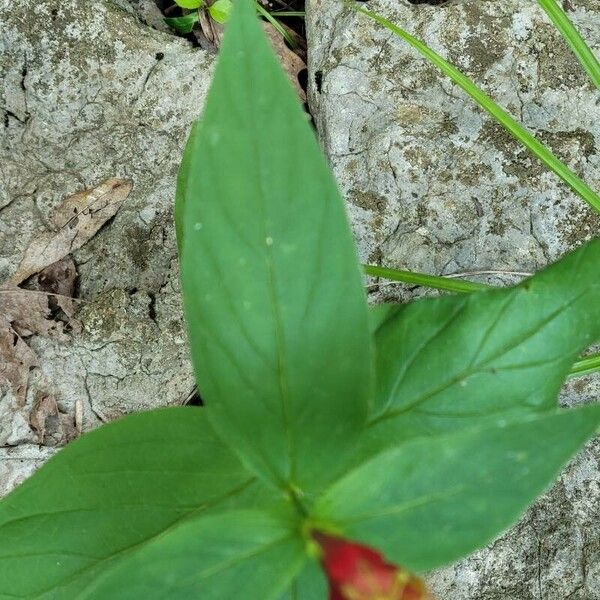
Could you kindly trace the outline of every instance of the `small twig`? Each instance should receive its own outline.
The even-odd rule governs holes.
[[[459,278],[472,276],[487,275],[500,275],[517,276],[528,277],[533,275],[533,273],[529,272],[512,271],[504,270],[482,270],[478,271],[472,271],[460,272],[449,274],[444,275],[444,277],[451,278]]]

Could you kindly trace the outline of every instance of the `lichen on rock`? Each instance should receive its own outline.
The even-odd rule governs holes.
[[[83,431],[130,412],[183,402],[193,386],[181,309],[172,210],[177,169],[189,127],[200,112],[215,59],[179,37],[160,32],[140,20],[135,13],[108,0],[81,3],[76,0],[18,0],[0,3],[0,283],[13,273],[30,241],[49,226],[48,215],[66,197],[115,176],[133,181],[133,191],[116,216],[73,256],[78,273],[76,316],[82,327],[65,338],[35,336],[26,340],[38,357],[39,366],[31,371],[26,405],[20,406],[5,385],[0,391],[0,441],[6,448],[0,462],[7,461],[0,473],[0,490],[4,492],[47,455],[31,449],[39,440],[28,419],[39,393],[55,398],[61,414],[74,416],[77,407],[83,407]],[[136,3],[135,10],[148,9],[145,3]]]

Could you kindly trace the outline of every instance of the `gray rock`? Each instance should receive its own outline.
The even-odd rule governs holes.
[[[21,446],[0,448],[0,497],[5,495],[22,482],[38,468],[57,451],[53,448],[30,445],[19,445]]]
[[[307,27],[309,46],[309,100],[321,140],[348,205],[363,261],[437,274],[501,271],[478,279],[497,284],[512,283],[519,277],[511,274],[534,271],[600,231],[600,218],[552,174],[543,167],[460,90],[395,35],[339,2],[308,0]],[[416,35],[464,71],[532,131],[595,189],[600,188],[600,109],[598,94],[536,2],[513,0],[458,0],[439,7],[409,4],[406,0],[372,0],[366,6]],[[437,598],[460,600],[596,600],[600,599],[600,444],[596,440],[579,455],[548,494],[536,504],[516,527],[470,558],[432,575],[430,581]],[[576,0],[572,17],[596,52],[600,52],[600,8],[595,0]],[[600,379],[596,376],[570,382],[563,391],[562,402],[567,405],[597,400]],[[373,282],[372,301],[425,293]]]
[[[531,271],[560,256],[568,248],[599,230],[600,219],[557,178],[546,170],[460,90],[395,35],[339,2],[309,1],[310,99],[321,139],[341,187],[348,200],[363,259],[439,274],[485,269]],[[600,186],[600,127],[598,94],[536,3],[513,0],[455,2],[443,7],[415,6],[396,0],[369,2],[368,7],[403,25],[461,68],[545,142],[593,187]],[[594,0],[576,2],[581,8],[573,15],[594,46],[600,46],[600,13]]]
[[[28,242],[46,225],[49,212],[65,197],[115,176],[134,180],[134,189],[115,218],[74,256],[79,273],[77,315],[83,326],[66,340],[35,336],[27,341],[39,356],[40,366],[32,371],[26,406],[20,406],[5,387],[0,390],[0,445],[34,444],[41,441],[29,424],[33,403],[40,393],[55,397],[61,413],[74,417],[77,406],[83,409],[83,431],[129,412],[184,402],[193,385],[181,310],[172,210],[177,169],[189,127],[201,110],[213,65],[213,58],[177,37],[158,32],[110,1],[80,2],[76,0],[0,0],[0,283],[14,271]],[[16,459],[3,489],[38,465],[45,454],[8,450]]]
[[[164,32],[172,33],[171,28],[165,23],[163,14],[158,5],[157,0],[111,0],[125,10],[135,13],[141,21],[151,27]]]

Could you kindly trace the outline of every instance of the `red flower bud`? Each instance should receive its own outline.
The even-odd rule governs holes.
[[[432,600],[421,580],[406,570],[386,562],[380,553],[366,546],[318,532],[313,532],[313,538],[321,549],[321,562],[326,574],[330,588],[330,600]]]

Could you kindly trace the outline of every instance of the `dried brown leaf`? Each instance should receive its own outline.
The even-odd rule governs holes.
[[[4,382],[8,383],[11,387],[17,400],[18,406],[24,406],[26,399],[29,374],[30,369],[38,364],[37,356],[21,338],[8,326],[4,326],[0,322],[0,384]]]
[[[64,334],[64,324],[50,319],[50,311],[48,305],[48,298],[44,293],[21,289],[15,286],[0,287],[0,383],[4,381],[9,383],[13,390],[19,405],[23,405],[26,399],[28,379],[30,369],[38,364],[36,354],[29,347],[23,338],[34,334],[53,335],[60,337]]]
[[[0,383],[8,382],[21,406],[25,403],[30,369],[37,365],[37,357],[22,338],[37,334],[63,336],[65,323],[51,319],[52,311],[59,306],[70,319],[74,313],[71,299],[77,274],[75,263],[66,257],[90,240],[106,222],[115,215],[131,191],[133,183],[122,179],[112,178],[93,188],[68,197],[54,210],[51,221],[56,230],[43,232],[30,243],[16,272],[0,289]],[[76,434],[76,428],[70,417],[62,415],[59,419],[65,438]],[[38,272],[39,291],[22,289],[16,286]],[[40,427],[42,438],[45,434],[39,417],[34,414],[32,424]],[[46,407],[49,401],[45,401],[36,414]]]
[[[79,398],[75,403],[75,415],[74,424],[77,437],[82,434],[83,428],[83,403]]]
[[[97,233],[106,222],[115,215],[131,191],[133,183],[122,179],[112,178],[95,187],[66,198],[55,210],[52,216],[52,222],[56,230],[43,232],[34,238],[26,250],[23,259],[16,272],[8,281],[14,285],[18,285],[34,274],[59,261],[82,246]]]
[[[68,317],[73,317],[75,312],[73,300],[71,299],[74,293],[77,276],[77,271],[75,263],[71,258],[68,257],[47,267],[39,273],[37,278],[39,289],[50,294],[56,294],[56,296],[49,296],[50,309],[57,307],[61,308]]]
[[[43,444],[46,430],[46,422],[49,417],[58,417],[59,413],[58,407],[54,397],[41,394],[38,395],[34,402],[29,415],[29,423],[38,436],[39,443]]]
[[[21,337],[27,337],[35,334],[46,335],[53,335],[60,338],[64,333],[64,324],[51,319],[51,313],[48,304],[48,295],[43,292],[22,289],[9,284],[0,288],[0,329],[12,329]]]
[[[306,65],[303,59],[287,46],[281,34],[275,29],[271,23],[263,22],[263,28],[274,50],[277,55],[284,70],[302,102],[306,102],[306,96],[305,92],[300,85],[298,77],[301,70],[306,69]]]
[[[215,50],[219,48],[224,35],[225,28],[223,24],[218,23],[211,18],[205,11],[200,11],[199,20],[200,29],[207,42],[215,48]]]
[[[29,421],[30,425],[37,435],[39,443],[51,446],[62,445],[66,444],[77,436],[77,427],[73,418],[69,415],[61,412],[55,398],[52,396],[39,393],[36,398],[29,415]]]
[[[301,102],[306,102],[306,94],[299,82],[298,76],[301,71],[306,68],[306,64],[302,57],[287,46],[281,34],[271,23],[264,21],[262,24],[265,32],[284,70],[288,76],[290,82],[300,98]],[[199,23],[202,33],[208,42],[217,49],[219,48],[224,34],[225,29],[223,25],[216,22],[212,19],[202,10],[199,19]],[[302,40],[294,30],[282,24],[288,33],[298,44],[299,52],[303,53],[301,46]]]

